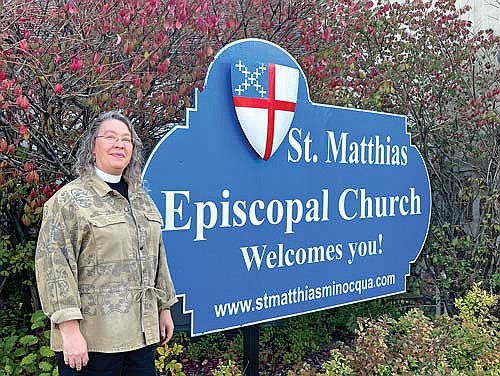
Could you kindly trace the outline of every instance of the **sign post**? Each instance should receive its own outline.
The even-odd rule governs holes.
[[[243,351],[244,357],[243,361],[244,375],[247,376],[258,376],[259,372],[259,337],[260,329],[258,324],[254,325],[247,326],[243,328]]]
[[[183,313],[191,315],[191,336],[246,326],[255,327],[260,323],[401,293],[406,290],[406,277],[423,246],[429,227],[431,204],[430,184],[425,164],[406,130],[406,116],[344,108],[313,103],[310,99],[305,75],[293,57],[280,47],[267,41],[248,39],[230,44],[219,52],[208,71],[203,92],[194,93],[194,107],[187,110],[185,125],[173,128],[158,144],[148,160],[144,173],[145,184],[162,215],[164,236],[168,261],[176,290],[183,299]]]

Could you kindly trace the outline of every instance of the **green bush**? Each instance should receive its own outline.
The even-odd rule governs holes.
[[[317,351],[331,341],[335,326],[333,311],[324,311],[293,317],[282,321],[280,325],[266,326],[261,328],[260,337],[260,349],[259,353],[261,366],[270,374],[274,374],[283,368],[299,362],[307,353]]]
[[[58,371],[55,362],[55,353],[48,347],[50,332],[44,329],[46,325],[46,318],[42,311],[37,311],[31,317],[31,326],[32,334],[20,335],[12,334],[0,339],[0,376],[34,375],[41,376],[58,376]]]
[[[447,357],[452,368],[465,371],[467,374],[478,375],[500,375],[500,328],[497,318],[490,314],[491,310],[496,307],[498,300],[498,296],[488,294],[476,284],[471,291],[463,298],[456,299],[456,305],[459,311],[460,322],[455,324],[452,331],[446,334],[451,337],[452,342]]]
[[[412,309],[398,319],[384,317],[377,319],[359,318],[354,349],[346,348],[332,351],[331,359],[323,365],[326,372],[321,375],[360,375],[387,376],[396,375],[441,376],[449,375],[462,376],[500,376],[500,326],[497,318],[490,313],[497,305],[498,297],[481,290],[477,285],[463,297],[455,301],[460,314],[452,318],[443,316],[432,319],[428,317],[419,309]],[[296,375],[308,375],[311,373],[296,373]]]
[[[329,360],[323,364],[323,374],[305,364],[301,364],[307,352],[318,350],[332,341],[339,318],[350,320],[349,312],[334,310],[294,317],[283,321],[280,326],[266,326],[262,328],[260,341],[261,372],[265,374],[283,374],[288,369],[288,376],[352,376],[356,375],[375,376],[409,375],[416,376],[500,376],[500,325],[497,318],[492,313],[497,307],[499,297],[488,293],[477,285],[462,298],[458,298],[455,303],[459,313],[456,317],[439,316],[431,318],[419,309],[411,309],[399,318],[381,315],[381,305],[366,311],[379,317],[359,318],[353,347],[344,345],[331,351]],[[159,375],[172,376],[183,376],[190,373],[188,369],[183,369],[186,359],[208,365],[200,373],[218,376],[238,376],[243,373],[238,365],[242,355],[242,334],[230,335],[226,333],[217,333],[194,339],[189,338],[186,333],[176,333],[171,343],[157,348],[156,367]],[[31,332],[15,332],[0,339],[0,376],[23,375],[57,376],[53,352],[48,346],[49,332],[45,329],[47,320],[42,312],[38,311],[31,316]],[[358,305],[356,310],[365,309],[370,305]]]
[[[220,364],[213,372],[212,375],[215,376],[240,376],[243,374],[242,373],[238,368],[234,362],[228,359],[227,363]]]
[[[301,362],[308,353],[315,352],[330,344],[333,339],[353,338],[356,325],[357,316],[362,315],[373,317],[379,317],[385,312],[397,318],[401,313],[391,299],[380,299],[373,301],[294,317],[282,320],[269,325],[262,325],[260,329],[259,351],[261,372],[270,375],[280,373]],[[183,372],[189,373],[189,367],[192,362],[196,363],[199,367],[194,373],[209,374],[220,361],[218,373],[234,371],[237,364],[241,365],[243,354],[243,338],[242,331],[235,331],[214,333],[191,339],[186,332],[176,332],[171,342],[183,346],[182,355],[169,353],[170,359],[162,361],[166,364],[171,360],[175,360],[178,366],[181,359],[188,360],[184,365]],[[161,373],[166,371],[160,367]]]
[[[171,345],[167,344],[162,346],[158,346],[156,350],[158,355],[155,361],[155,366],[157,371],[159,375],[180,376],[185,376],[185,373],[183,371],[183,365],[176,359],[183,351],[183,346],[177,343],[173,343]]]
[[[352,358],[343,354],[340,350],[334,349],[330,351],[331,359],[323,364],[325,371],[325,376],[349,376],[353,375],[353,369],[349,365],[349,363]]]
[[[230,339],[225,333],[221,332],[215,333],[195,338],[188,340],[184,338],[186,345],[186,355],[189,359],[202,361],[207,359],[223,357],[227,359],[234,359],[237,353],[242,352],[242,339],[241,334],[239,334],[240,338],[234,337]],[[237,345],[241,343],[241,347]]]

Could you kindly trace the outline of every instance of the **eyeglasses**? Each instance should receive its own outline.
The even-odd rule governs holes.
[[[109,143],[107,144],[115,145],[118,141],[122,142],[124,146],[129,146],[133,143],[131,138],[129,137],[125,137],[121,138],[114,135],[99,135],[95,137],[98,138],[103,138],[104,142]]]

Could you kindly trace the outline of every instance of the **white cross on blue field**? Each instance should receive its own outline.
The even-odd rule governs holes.
[[[240,59],[235,66],[241,74],[241,81],[238,85],[234,85],[234,91],[236,95],[240,96],[244,94],[249,97],[257,97],[264,98],[267,94],[267,75],[263,74],[268,70],[265,64],[261,63],[259,65],[255,64],[252,68],[252,66],[246,66]],[[264,75],[264,82],[259,82],[259,78]]]

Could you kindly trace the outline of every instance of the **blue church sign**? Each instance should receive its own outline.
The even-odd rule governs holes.
[[[197,335],[268,321],[404,292],[410,265],[419,256],[429,228],[431,201],[429,177],[421,155],[411,143],[404,116],[317,104],[310,101],[305,75],[293,57],[277,45],[261,40],[249,39],[232,43],[220,51],[208,71],[204,90],[194,94],[194,108],[187,109],[186,124],[172,129],[158,144],[149,158],[144,173],[147,188],[163,216],[163,231],[168,260],[177,293],[184,298],[184,313],[191,313],[191,335]]]

